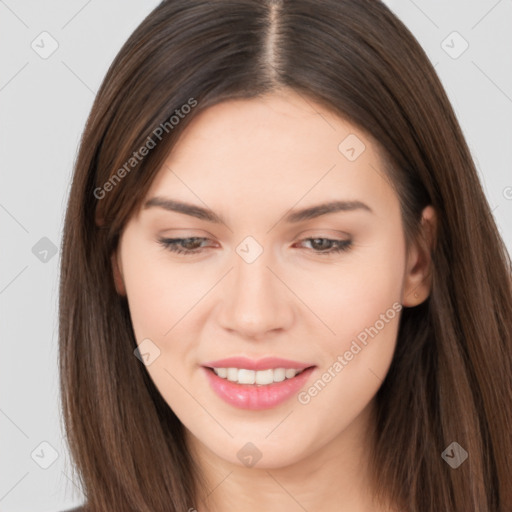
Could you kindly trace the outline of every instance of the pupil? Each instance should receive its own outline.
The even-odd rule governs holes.
[[[194,247],[194,243],[196,246],[198,242],[197,241],[195,238],[188,238],[184,240],[185,247],[188,249],[193,249]]]
[[[314,239],[314,244],[317,244],[317,248],[323,249],[327,248],[326,245],[327,243],[327,246],[329,242],[325,239]],[[318,247],[319,246],[321,247]]]

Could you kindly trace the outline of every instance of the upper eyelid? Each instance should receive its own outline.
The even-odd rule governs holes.
[[[293,237],[297,239],[304,238],[332,238],[336,239],[340,237],[346,237],[351,238],[353,235],[347,231],[331,228],[307,228]],[[158,236],[162,237],[160,238],[171,239],[208,238],[215,239],[218,237],[207,231],[201,229],[197,230],[193,228],[174,228],[163,231],[166,232],[172,232],[176,231],[181,232],[185,232],[185,234],[177,233],[176,235],[172,234],[166,235],[162,234]],[[196,233],[202,233],[200,234],[194,234]],[[285,236],[289,236],[286,233]]]

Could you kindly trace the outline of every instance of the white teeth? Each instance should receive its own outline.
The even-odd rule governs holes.
[[[262,385],[266,385],[272,383],[273,381],[273,375],[274,371],[272,369],[268,369],[268,370],[259,371],[255,372],[255,380],[256,384]]]
[[[277,368],[273,370],[273,378],[274,382],[280,382],[285,380],[286,376],[286,370],[283,368]]]
[[[254,384],[255,382],[256,373],[254,370],[240,369],[238,371],[238,383],[243,384]]]
[[[287,378],[291,378],[295,376],[296,372],[296,370],[292,369],[286,369],[285,372],[285,377]]]
[[[228,373],[226,368],[218,368],[216,373],[217,373],[218,376],[223,378],[227,378],[227,373]]]
[[[213,368],[214,373],[222,378],[226,379],[232,382],[236,382],[240,384],[247,384],[266,385],[292,378],[303,370],[281,368],[262,370],[257,371],[253,370],[233,368]]]
[[[238,379],[238,369],[236,368],[228,368],[227,371],[227,379],[230,381],[236,382]]]

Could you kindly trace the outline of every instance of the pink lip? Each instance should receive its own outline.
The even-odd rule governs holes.
[[[314,365],[275,357],[267,357],[255,361],[245,357],[241,356],[239,357],[233,357],[204,363],[202,366],[212,368],[233,368],[253,370],[260,370],[280,368],[303,370]]]
[[[267,385],[248,385],[235,383],[217,376],[210,368],[202,367],[209,381],[210,386],[217,395],[227,403],[238,408],[252,410],[257,410],[268,409],[275,407],[289,399],[294,395],[303,387],[315,368],[311,367],[307,368],[294,378]],[[251,369],[246,366],[241,366],[242,368]],[[230,367],[241,367],[234,365]]]

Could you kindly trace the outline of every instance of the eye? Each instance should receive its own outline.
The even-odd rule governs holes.
[[[205,241],[208,241],[208,238],[200,237],[190,237],[185,238],[160,239],[159,242],[163,247],[172,252],[185,255],[198,254],[206,248],[200,245]],[[343,240],[323,238],[305,238],[301,242],[311,243],[312,251],[317,254],[326,255],[347,251],[352,247],[352,240]]]
[[[209,239],[202,237],[191,237],[187,238],[160,239],[159,242],[165,248],[172,252],[180,254],[196,254],[201,253],[204,247],[198,247],[198,242],[204,241]]]
[[[351,248],[352,244],[352,240],[343,240],[323,238],[306,238],[300,242],[311,242],[313,252],[319,254],[324,255],[328,255],[342,252],[347,251]]]

